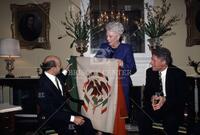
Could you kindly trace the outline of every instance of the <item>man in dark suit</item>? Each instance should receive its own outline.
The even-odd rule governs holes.
[[[67,66],[65,71],[64,69],[62,73],[60,73],[61,65],[61,60],[56,56],[47,56],[44,60],[44,61],[42,65],[43,73],[41,76],[39,83],[38,99],[38,103],[40,110],[39,115],[39,119],[42,119],[44,122],[44,124],[47,124],[54,128],[59,134],[60,135],[70,135],[69,129],[68,125],[71,123],[75,123],[75,127],[80,135],[93,135],[95,134],[91,123],[89,119],[78,114],[72,111],[66,103],[66,99],[63,95],[63,88],[65,81],[67,78],[67,71],[70,65]]]
[[[152,50],[152,56],[150,64],[153,66],[151,68],[147,69],[146,74],[146,82],[144,92],[143,109],[139,111],[138,116],[138,123],[140,135],[152,135],[152,122],[156,122],[158,119],[163,125],[165,134],[170,135],[178,135],[178,129],[183,119],[185,99],[186,87],[186,76],[185,72],[172,64],[172,59],[170,51],[168,49],[160,47]],[[159,95],[155,95],[155,93],[159,93]],[[161,74],[160,76],[159,78],[159,74]]]

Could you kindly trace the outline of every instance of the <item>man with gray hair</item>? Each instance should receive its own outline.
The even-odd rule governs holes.
[[[172,64],[172,60],[171,53],[167,48],[159,47],[152,50],[152,55],[150,65],[151,63],[152,67],[146,70],[146,82],[144,92],[143,105],[143,109],[139,111],[138,116],[138,122],[140,135],[152,135],[152,123],[158,120],[163,123],[164,130],[163,132],[168,135],[178,135],[178,129],[183,119],[184,113],[185,98],[186,88],[186,76],[185,72]]]

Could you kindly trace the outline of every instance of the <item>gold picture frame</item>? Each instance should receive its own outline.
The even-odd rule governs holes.
[[[10,6],[12,13],[12,22],[11,27],[12,33],[12,37],[19,40],[21,48],[28,49],[33,49],[37,48],[50,49],[49,36],[50,23],[49,22],[49,17],[50,3],[46,2],[39,4],[34,4],[30,3],[25,5],[21,5],[11,4]]]
[[[200,45],[200,0],[185,0],[186,8],[186,17],[187,33],[186,46],[189,46]]]

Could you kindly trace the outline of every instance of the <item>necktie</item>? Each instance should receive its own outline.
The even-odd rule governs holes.
[[[63,96],[62,91],[59,84],[57,76],[55,79],[56,83],[58,89],[61,93]]]
[[[161,73],[160,71],[158,74],[158,82],[159,80],[158,84],[159,82],[158,86],[159,84],[157,91],[155,91],[155,96],[163,96],[162,82]],[[154,97],[153,104],[157,104],[159,101],[159,99],[155,99]]]
[[[158,92],[160,92],[160,95],[163,96],[163,90],[162,83],[161,72],[159,72],[159,88]]]

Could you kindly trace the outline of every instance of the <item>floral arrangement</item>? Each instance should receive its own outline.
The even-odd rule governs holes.
[[[85,9],[83,9],[81,10],[79,6],[78,6],[74,3],[71,1],[69,2],[71,2],[69,14],[65,13],[65,21],[61,21],[61,25],[62,23],[65,27],[65,30],[66,34],[58,37],[58,39],[60,39],[68,35],[69,36],[73,38],[73,40],[70,46],[71,49],[75,43],[82,41],[83,41],[86,43],[88,43],[91,36],[91,41],[95,34],[97,34],[100,30],[101,32],[101,26],[94,26],[90,24],[90,4],[85,11]],[[72,7],[73,5],[76,9],[77,7],[78,12],[76,12],[72,11]],[[83,3],[81,0],[82,5],[83,7]]]
[[[198,62],[193,61],[195,60],[190,60],[192,59],[188,56],[189,63],[188,64],[193,67],[195,68],[198,64]]]
[[[196,73],[200,75],[200,61],[198,62],[197,62],[193,60],[190,60],[192,59],[188,56],[189,63],[188,64],[193,67]]]
[[[154,38],[162,36],[167,36],[175,34],[174,32],[169,33],[169,31],[171,31],[173,26],[179,21],[180,21],[180,19],[178,15],[170,16],[167,17],[167,15],[171,6],[171,4],[166,2],[168,1],[166,0],[161,0],[162,2],[163,3],[159,6],[153,6],[148,3],[145,3],[145,7],[147,11],[147,22],[144,22],[143,19],[139,20],[137,23],[140,34],[145,34],[151,38]]]

